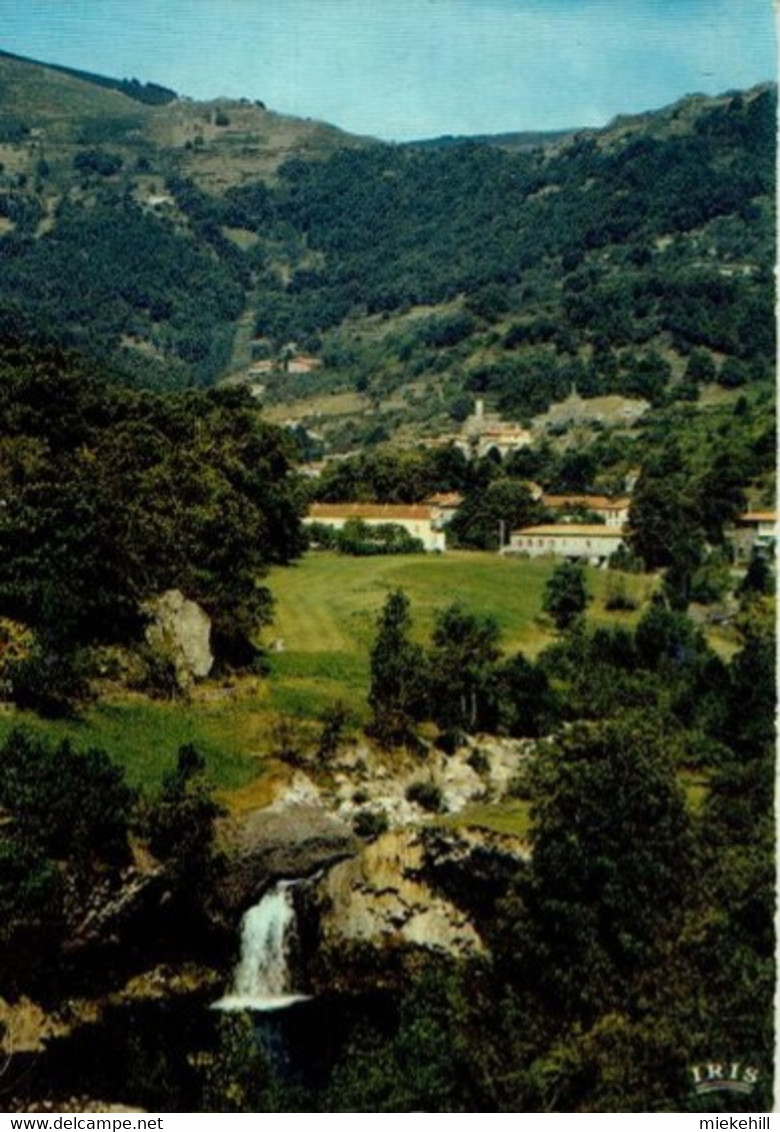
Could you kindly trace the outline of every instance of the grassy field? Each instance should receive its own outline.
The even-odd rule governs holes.
[[[102,702],[86,709],[77,720],[57,721],[43,720],[29,712],[10,712],[0,715],[0,743],[14,727],[21,726],[53,741],[69,739],[77,750],[100,747],[125,769],[128,780],[133,786],[153,791],[158,788],[164,775],[174,767],[179,746],[195,743],[206,757],[208,777],[215,787],[229,792],[245,786],[265,770],[266,762],[260,753],[268,750],[268,715],[265,697],[243,696],[234,701],[217,703],[163,703],[128,697],[116,702]]]
[[[295,567],[273,570],[268,580],[277,602],[274,625],[268,635],[273,650],[270,655],[269,706],[275,711],[311,720],[317,718],[325,706],[339,698],[347,704],[360,722],[367,718],[366,698],[369,684],[369,655],[378,617],[388,593],[399,587],[409,596],[413,621],[412,636],[421,643],[429,641],[437,611],[456,601],[475,611],[494,616],[500,627],[502,649],[508,654],[521,650],[532,657],[555,638],[551,626],[540,614],[545,585],[555,565],[552,561],[501,557],[495,554],[455,551],[444,554],[355,558],[324,552],[310,553]],[[612,613],[605,610],[604,602],[611,575],[607,571],[588,570],[587,583],[592,598],[587,615],[594,623],[633,624],[640,613]],[[644,578],[626,575],[626,588],[641,604],[649,597],[650,583]]]
[[[539,618],[544,587],[555,563],[468,552],[449,552],[442,556],[424,555],[354,558],[327,553],[308,554],[296,567],[274,569],[268,580],[276,600],[276,620],[266,636],[271,649],[269,678],[248,677],[228,683],[205,682],[190,702],[156,702],[131,694],[105,699],[86,709],[77,721],[51,722],[14,710],[0,714],[0,741],[19,724],[57,740],[68,737],[79,749],[100,745],[125,768],[130,783],[151,791],[157,788],[164,774],[174,766],[178,747],[195,742],[206,756],[209,777],[215,786],[239,800],[247,790],[253,798],[259,776],[278,772],[278,764],[270,757],[279,716],[294,717],[304,737],[314,742],[322,709],[340,699],[352,710],[356,726],[366,721],[370,650],[379,613],[389,591],[400,587],[410,596],[414,637],[421,642],[429,640],[436,611],[458,600],[472,610],[493,615],[501,627],[504,652],[522,650],[532,656],[553,639],[552,629]],[[602,606],[609,579],[607,571],[588,571],[588,588],[594,596],[587,615],[593,620],[632,623],[638,613],[607,614]],[[627,577],[627,588],[639,598],[645,598],[648,584],[644,578]]]
[[[414,625],[413,636],[426,641],[434,624],[435,611],[457,601],[475,611],[495,616],[502,631],[503,646],[509,652],[521,649],[534,656],[553,638],[552,629],[539,618],[545,585],[555,565],[552,561],[508,558],[478,552],[452,551],[446,554],[353,558],[322,552],[310,554],[295,567],[274,570],[268,580],[277,602],[273,634],[284,643],[283,663],[287,654],[325,654],[367,657],[378,616],[388,592],[401,587],[410,599]],[[611,575],[606,571],[588,570],[586,583],[593,598],[587,615],[594,621],[632,623],[636,615],[607,613],[603,604]],[[650,583],[642,577],[625,576],[627,589],[640,602],[649,597]]]

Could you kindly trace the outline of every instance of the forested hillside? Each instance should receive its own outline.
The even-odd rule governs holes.
[[[274,116],[258,105],[172,102],[152,107],[112,90],[6,58],[15,69],[0,88],[0,294],[4,324],[109,359],[127,380],[162,387],[212,383],[262,357],[275,363],[266,381],[265,399],[288,401],[343,390],[359,393],[387,436],[410,418],[421,432],[457,419],[474,394],[486,394],[504,415],[525,420],[576,387],[584,396],[616,391],[649,399],[695,399],[699,385],[716,379],[729,388],[768,376],[774,352],[772,302],[775,90],[767,87],[717,98],[692,97],[666,110],[520,149],[484,141],[429,147],[380,145]],[[79,88],[55,118],[29,94],[39,73]],[[322,362],[315,373],[293,376],[285,361],[297,349]]]

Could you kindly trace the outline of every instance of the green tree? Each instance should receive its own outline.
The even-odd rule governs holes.
[[[547,733],[560,716],[560,704],[543,668],[533,664],[521,653],[517,653],[498,667],[496,673],[495,687],[497,722],[500,728],[511,736],[534,737]]]
[[[494,667],[501,656],[499,647],[500,631],[497,621],[493,617],[474,613],[456,603],[439,612],[436,617],[428,666],[430,686],[429,694],[433,717],[440,727],[473,731],[486,721]]]
[[[559,630],[566,630],[585,610],[588,599],[584,571],[581,565],[565,561],[556,567],[546,584],[542,607],[544,611],[550,615]]]
[[[532,963],[531,984],[540,979],[539,992],[550,995],[549,1007],[562,1010],[567,1017],[591,1017],[621,1002],[636,975],[658,960],[663,940],[676,940],[683,920],[686,892],[694,871],[694,837],[668,749],[668,739],[658,718],[636,713],[597,723],[575,725],[542,748],[531,772],[533,853],[530,871],[521,884],[524,918],[523,962]]]
[[[518,481],[503,476],[486,485],[479,482],[470,490],[449,525],[448,530],[460,545],[483,550],[498,550],[501,530],[506,543],[512,530],[533,523],[541,513],[527,487]]]
[[[205,777],[205,758],[195,746],[188,744],[179,749],[176,768],[164,778],[161,796],[152,807],[147,820],[150,847],[154,855],[166,865],[174,884],[177,903],[186,913],[196,918],[204,903],[217,861],[214,849],[214,824],[221,811],[213,796]]]
[[[409,599],[403,591],[397,590],[388,595],[378,621],[376,638],[370,654],[370,687],[368,701],[373,713],[369,731],[385,747],[411,742],[415,734],[415,721],[421,718],[425,703],[424,654],[422,647],[410,640],[411,617]]]

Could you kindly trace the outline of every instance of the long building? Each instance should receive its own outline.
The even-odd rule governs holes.
[[[566,523],[562,524],[545,524],[528,527],[512,532],[509,544],[502,550],[503,554],[522,554],[532,557],[550,556],[599,565],[603,565],[618,548],[623,545],[623,529],[607,525]]]
[[[413,537],[421,540],[426,551],[444,551],[446,547],[445,531],[437,528],[438,513],[434,507],[422,505],[359,503],[316,503],[311,505],[304,524],[321,523],[340,531],[349,519],[360,519],[371,527],[391,523],[402,527]]]

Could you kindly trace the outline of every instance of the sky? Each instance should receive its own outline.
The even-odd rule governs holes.
[[[0,49],[115,77],[157,82],[195,99],[256,98],[280,113],[323,120],[355,133],[399,141],[450,134],[462,135],[603,125],[616,115],[660,108],[691,92],[715,93],[748,87],[777,76],[775,0],[0,0]]]

